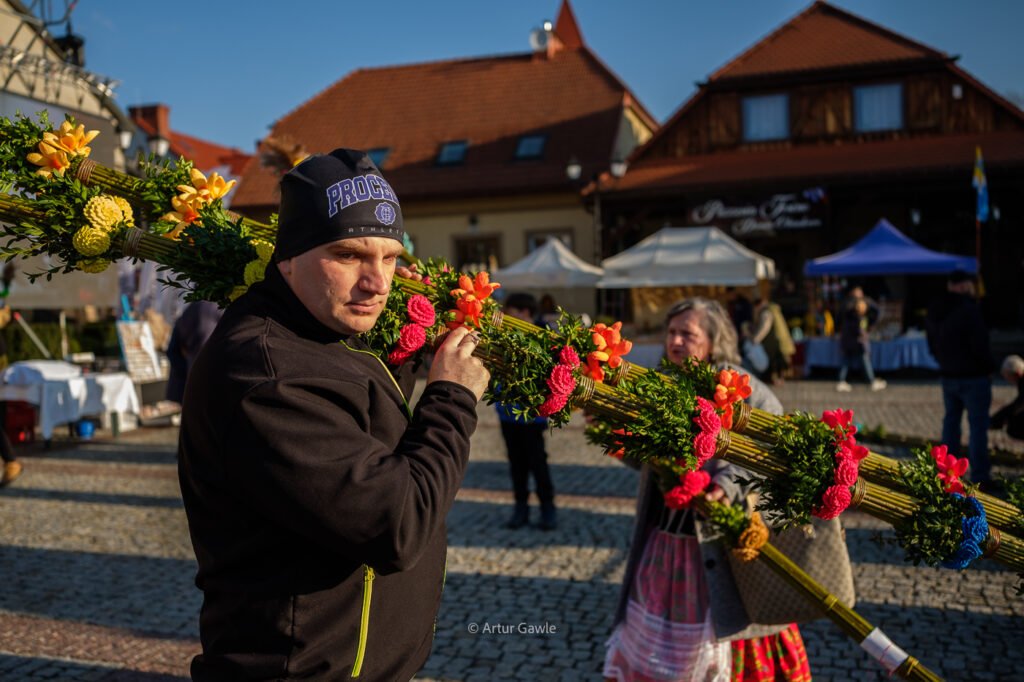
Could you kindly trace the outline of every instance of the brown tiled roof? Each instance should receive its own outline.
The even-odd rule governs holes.
[[[729,187],[798,181],[821,183],[870,178],[873,182],[885,177],[907,177],[915,174],[942,171],[960,172],[969,184],[974,162],[976,146],[981,146],[988,171],[1004,166],[1024,167],[1024,130],[978,134],[937,136],[836,145],[808,146],[758,151],[739,151],[638,162],[630,166],[626,175],[620,179],[607,181],[602,186],[602,196],[612,193],[634,194],[699,191]]]
[[[382,170],[401,198],[453,197],[500,192],[504,194],[568,188],[564,167],[573,155],[583,165],[583,178],[608,165],[625,101],[654,129],[658,124],[631,96],[625,85],[584,46],[554,52],[487,57],[358,70],[351,73],[278,121],[270,135],[290,139],[312,153],[343,147],[362,149],[390,148]],[[233,203],[234,208],[276,206],[278,176],[253,158],[247,166]],[[515,160],[516,142],[524,134],[547,134],[543,160]],[[441,143],[460,140],[469,141],[464,165],[442,168],[434,164]]]
[[[230,174],[238,176],[252,157],[252,156],[236,148],[230,148],[207,141],[175,131],[171,130],[166,133],[170,143],[168,154],[172,158],[182,156],[192,161],[195,167],[204,172],[226,166],[230,169]],[[156,128],[147,120],[136,117],[132,121],[144,135],[151,136],[156,133]]]
[[[714,82],[729,79],[907,61],[949,59],[947,55],[824,2],[815,3],[711,75],[708,80]]]

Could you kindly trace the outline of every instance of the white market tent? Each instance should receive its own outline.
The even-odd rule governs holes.
[[[583,261],[573,253],[558,239],[549,239],[541,246],[522,259],[504,268],[498,270],[491,275],[492,281],[499,282],[505,290],[524,288],[540,288],[545,289],[560,288],[593,287],[603,275],[601,268]]]
[[[666,227],[622,252],[602,261],[605,273],[596,286],[605,289],[703,285],[722,286],[754,286],[761,280],[774,278],[774,261],[745,247],[715,227]]]

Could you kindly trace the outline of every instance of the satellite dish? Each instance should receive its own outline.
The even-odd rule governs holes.
[[[549,42],[550,36],[549,32],[541,28],[537,28],[530,32],[530,42],[531,48],[535,51],[539,51],[546,50]]]

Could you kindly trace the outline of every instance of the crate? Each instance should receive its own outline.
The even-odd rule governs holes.
[[[5,433],[13,444],[30,443],[35,440],[35,429],[37,421],[36,407],[29,403],[21,401],[7,401],[6,406],[6,414],[4,426]]]

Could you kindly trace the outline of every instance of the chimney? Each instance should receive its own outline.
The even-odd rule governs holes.
[[[129,107],[129,113],[132,121],[150,136],[170,140],[169,119],[169,106],[162,104]]]

